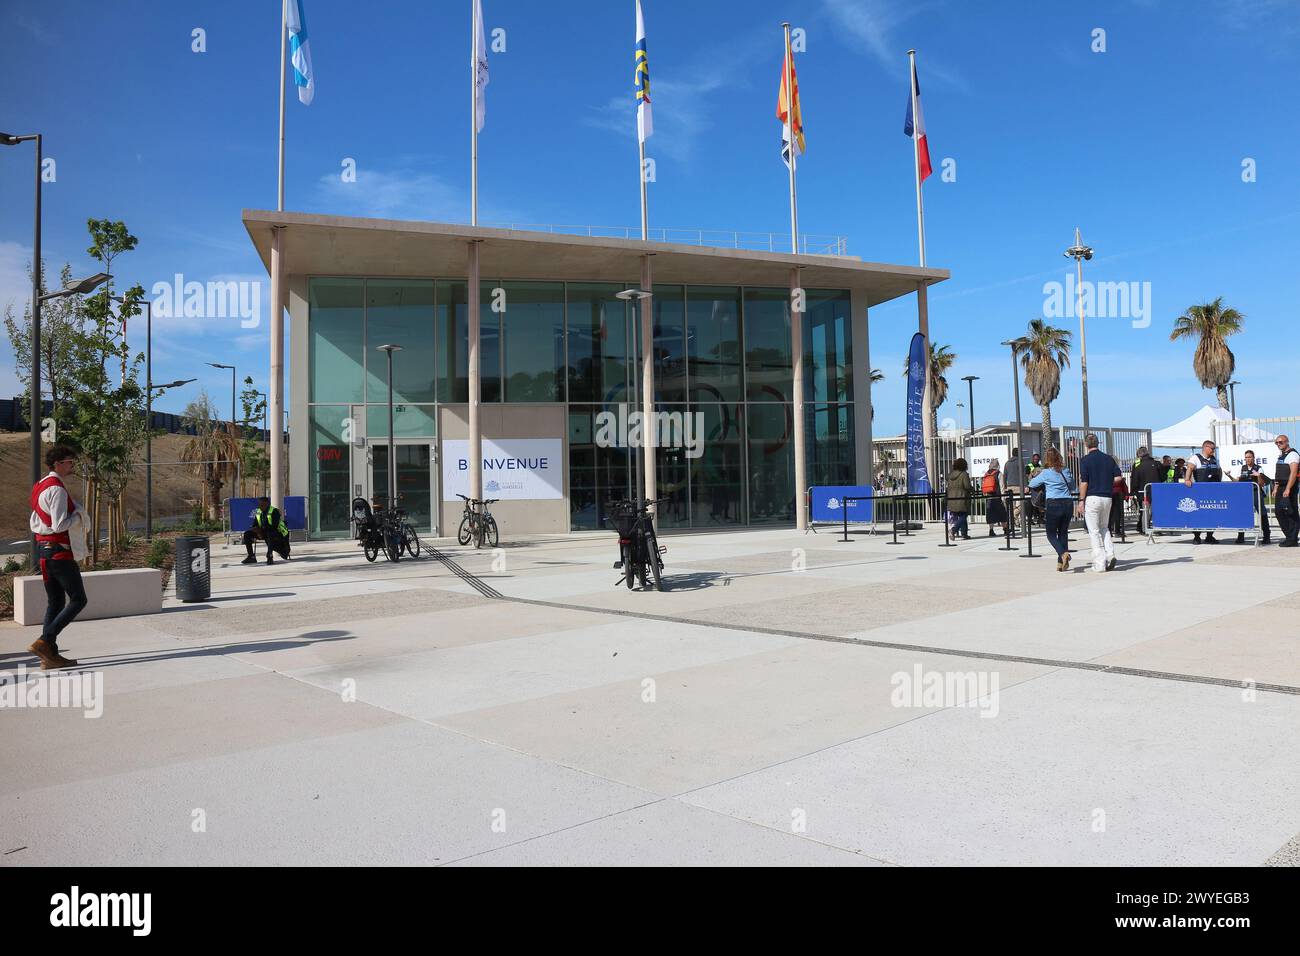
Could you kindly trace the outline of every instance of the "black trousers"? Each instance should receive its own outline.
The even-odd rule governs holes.
[[[265,537],[267,544],[267,556],[270,557],[273,551],[283,558],[288,558],[290,553],[290,545],[288,537],[272,534]],[[248,557],[254,557],[254,542],[263,538],[263,534],[257,529],[250,529],[243,534],[243,542],[246,548]]]
[[[87,599],[78,563],[71,559],[54,559],[55,550],[43,545],[39,550],[47,599],[47,609],[44,616],[42,638],[57,647],[58,636],[78,615],[87,606]]]
[[[1275,504],[1275,514],[1282,534],[1285,539],[1293,544],[1297,543],[1297,536],[1300,531],[1300,516],[1297,512],[1297,496],[1300,492],[1300,487],[1294,488],[1289,496],[1283,497],[1279,491]]]
[[[1068,531],[1072,513],[1074,509],[1074,503],[1072,499],[1052,499],[1048,498],[1046,503],[1045,518],[1045,528],[1047,539],[1058,555],[1058,560],[1067,551]]]

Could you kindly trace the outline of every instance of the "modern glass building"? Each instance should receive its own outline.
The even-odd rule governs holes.
[[[841,256],[804,256],[412,222],[395,222],[271,212],[244,212],[249,235],[267,260],[272,224],[283,224],[289,315],[289,494],[306,495],[310,536],[346,535],[352,497],[383,496],[393,466],[403,505],[426,533],[454,533],[462,508],[468,416],[467,242],[480,244],[480,403],[486,496],[503,499],[494,509],[503,528],[520,533],[604,528],[608,501],[634,495],[638,476],[636,420],[644,349],[652,356],[658,447],[654,447],[661,527],[698,529],[793,524],[802,499],[795,483],[791,289],[796,265],[805,303],[802,336],[806,470],[808,484],[851,484],[870,475],[870,391],[866,314],[869,307],[948,276],[943,270],[880,266]],[[639,305],[616,294],[640,287],[641,259],[653,254],[653,341],[641,342]],[[393,356],[394,462],[389,462],[387,358],[378,345],[401,346]]]

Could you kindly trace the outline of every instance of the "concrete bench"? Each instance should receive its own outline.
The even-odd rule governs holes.
[[[76,620],[85,620],[157,613],[161,610],[162,592],[162,574],[159,569],[147,568],[82,572],[82,578],[89,603]],[[47,605],[47,600],[43,580],[39,575],[14,577],[14,620],[21,625],[42,625]]]

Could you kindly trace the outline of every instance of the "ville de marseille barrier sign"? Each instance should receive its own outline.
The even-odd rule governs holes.
[[[816,522],[827,522],[842,523],[847,515],[848,522],[871,522],[873,517],[873,488],[869,486],[815,486],[811,489],[810,498],[811,521]],[[859,499],[845,502],[846,497]]]
[[[1249,531],[1256,527],[1255,505],[1256,485],[1246,482],[1196,482],[1189,487],[1181,482],[1149,484],[1151,507],[1151,525],[1153,530],[1214,531]]]

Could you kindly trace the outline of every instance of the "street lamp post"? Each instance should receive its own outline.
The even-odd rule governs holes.
[[[979,380],[979,376],[969,375],[962,378],[962,380],[968,383],[969,397],[970,434],[973,438],[974,429],[973,396],[973,382]]]
[[[169,388],[182,386],[193,382],[198,379],[179,380],[164,384],[154,385],[148,382],[146,437],[146,486],[145,509],[146,540],[152,540],[152,421],[151,412],[153,391],[161,392]]]
[[[1082,261],[1092,259],[1095,251],[1081,242],[1080,230],[1076,227],[1075,244],[1064,252],[1064,256],[1076,259],[1077,281],[1076,288],[1078,317],[1080,323],[1081,367],[1082,391],[1083,427],[1085,434],[1090,430],[1085,319],[1083,305],[1082,278]]]
[[[396,506],[396,472],[394,428],[393,379],[392,365],[394,352],[402,350],[402,347],[394,344],[385,344],[377,347],[377,350],[383,351],[387,354],[388,377],[388,441],[387,484],[388,499],[386,505],[390,513]]]
[[[1234,380],[1227,383],[1230,390],[1230,412],[1233,422],[1232,426],[1233,444],[1237,444],[1238,436],[1237,427],[1237,416],[1235,402],[1235,386],[1242,383],[1238,381]]]
[[[1009,340],[1000,344],[1010,348],[1013,377],[1014,403],[1017,427],[1017,446],[1016,450],[1017,466],[1017,473],[1021,487],[1023,488],[1025,468],[1023,462],[1024,445],[1023,440],[1023,424],[1021,415],[1020,392],[1020,386],[1017,361],[1019,342],[1015,340]],[[1022,505],[1021,510],[1022,524],[1026,522],[1025,509]]]
[[[644,445],[650,426],[647,416],[639,383],[638,364],[634,356],[632,363],[632,393],[635,400],[633,409],[640,412],[642,442]],[[641,446],[637,445],[633,450],[633,466],[636,474],[635,487],[644,487],[644,497],[650,500],[655,499],[655,491],[645,479],[645,473],[642,468],[642,457]],[[622,290],[615,296],[625,302],[640,302],[651,299],[654,295],[651,291],[635,288]],[[629,355],[635,356],[635,346],[636,340],[629,328],[631,310],[625,308],[625,338]],[[641,342],[642,348],[649,350],[653,344],[649,342]],[[646,456],[654,453],[647,447]],[[641,495],[633,495],[634,500]]]
[[[232,394],[231,417],[232,429],[236,424],[236,370],[235,366],[218,363],[208,362],[209,366],[220,369],[229,369],[232,373]]]

